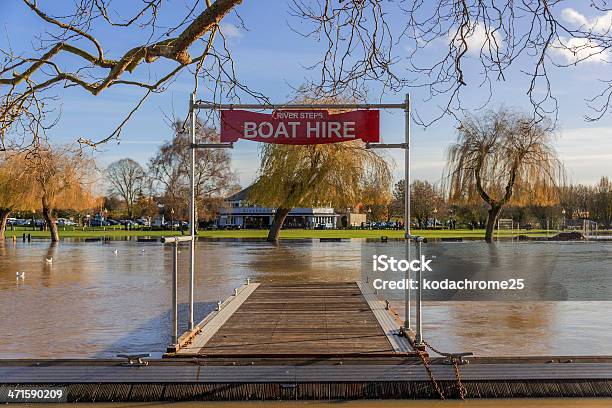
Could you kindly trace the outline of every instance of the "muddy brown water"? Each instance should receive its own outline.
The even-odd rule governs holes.
[[[171,273],[172,249],[155,242],[118,241],[102,242],[65,241],[53,246],[49,241],[36,240],[30,243],[8,242],[0,244],[0,358],[107,358],[123,352],[149,352],[159,357],[170,340]],[[549,355],[612,355],[612,301],[532,301],[526,302],[494,301],[480,302],[446,301],[424,303],[424,337],[439,348],[449,351],[471,351],[480,356]],[[360,280],[363,247],[373,244],[362,240],[343,242],[320,242],[316,240],[283,241],[278,248],[265,242],[201,241],[197,243],[196,321],[213,309],[217,301],[227,297],[248,278],[262,282],[315,282]],[[588,258],[605,271],[612,266],[611,243],[593,243],[564,247],[566,262],[575,262],[577,268]],[[180,275],[181,322],[185,321],[187,294],[188,246],[179,253]],[[466,260],[487,248],[483,242],[464,244]],[[520,252],[538,251],[538,246],[521,243]],[[511,242],[498,247],[498,251],[517,251]],[[401,302],[395,300],[391,305],[401,312],[403,308]],[[23,279],[16,279],[16,272],[24,272]],[[450,242],[430,245],[455,245]],[[53,257],[52,264],[44,260]]]

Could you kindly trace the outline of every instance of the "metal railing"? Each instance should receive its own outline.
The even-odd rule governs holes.
[[[194,238],[191,236],[179,236],[175,237],[162,237],[160,241],[164,244],[173,243],[173,263],[172,286],[172,319],[173,323],[172,328],[172,345],[176,345],[178,341],[178,250],[180,242],[190,242]]]
[[[243,104],[220,104],[212,102],[196,100],[195,93],[191,95],[189,110],[191,118],[191,159],[190,176],[191,188],[190,213],[191,237],[195,236],[194,224],[195,220],[195,179],[194,175],[195,159],[195,149],[202,148],[233,148],[233,143],[196,143],[195,136],[195,119],[197,110],[223,110],[242,109],[265,110],[293,109],[403,109],[405,122],[404,133],[404,143],[367,143],[367,149],[386,148],[398,148],[404,150],[405,164],[404,193],[404,237],[406,241],[406,252],[409,256],[410,249],[409,242],[411,238],[410,223],[411,216],[410,201],[410,190],[411,170],[410,166],[411,120],[411,103],[410,94],[406,94],[405,99],[402,103],[284,103],[277,104],[267,103]],[[191,241],[190,283],[190,329],[193,329],[193,296],[195,267],[194,263],[195,241]],[[410,290],[406,289],[404,294],[405,320],[403,325],[406,330],[412,329],[411,320],[411,297]],[[407,272],[408,279],[411,273]]]

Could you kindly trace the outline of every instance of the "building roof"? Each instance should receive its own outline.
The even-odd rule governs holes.
[[[230,196],[225,200],[228,201],[243,201],[247,200],[249,193],[253,186],[251,185],[244,189]]]

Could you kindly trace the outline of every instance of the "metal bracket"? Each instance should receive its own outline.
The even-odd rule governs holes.
[[[231,143],[194,143],[190,144],[190,148],[195,149],[217,148],[233,148],[233,142],[229,142]]]
[[[397,144],[390,143],[392,144],[384,143],[366,143],[365,149],[370,149],[378,149],[376,148],[383,149],[394,148],[405,149],[408,147],[407,143],[395,143]]]
[[[141,358],[150,357],[150,353],[144,353],[140,354],[117,354],[117,357],[127,359],[128,361],[121,364],[122,366],[129,367],[135,367],[146,366],[149,364],[147,361],[143,361]]]
[[[448,353],[443,361],[443,364],[451,365],[455,363],[458,365],[462,365],[467,364],[470,362],[462,358],[468,356],[473,356],[473,352],[465,352],[463,353]]]

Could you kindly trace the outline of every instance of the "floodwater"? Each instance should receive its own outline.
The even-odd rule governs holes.
[[[127,352],[149,352],[159,357],[170,341],[172,248],[155,242],[118,241],[102,242],[63,241],[55,246],[48,241],[36,240],[30,243],[6,241],[0,247],[0,358],[101,358]],[[483,302],[463,301],[425,301],[423,313],[425,340],[445,351],[471,351],[480,356],[547,355],[612,355],[612,301],[492,301]],[[201,241],[197,243],[196,321],[215,308],[217,301],[227,297],[248,278],[261,282],[315,282],[360,280],[362,273],[362,253],[376,243],[359,240],[347,242],[320,242],[316,240],[283,241],[278,248],[262,241]],[[549,254],[552,245],[559,245],[563,269],[584,267],[586,261],[595,262],[589,267],[610,270],[612,263],[612,243],[497,243],[494,255],[503,261],[504,257],[538,258],[541,250]],[[489,248],[484,242],[464,243],[430,243],[435,249],[449,251],[457,258],[462,252],[466,262]],[[188,247],[184,246],[179,253],[179,298],[182,302],[180,320],[185,322],[188,278]],[[518,263],[528,274],[538,268],[537,262]],[[391,305],[401,313],[404,306],[396,299]],[[16,279],[16,272],[24,272],[24,278]]]

